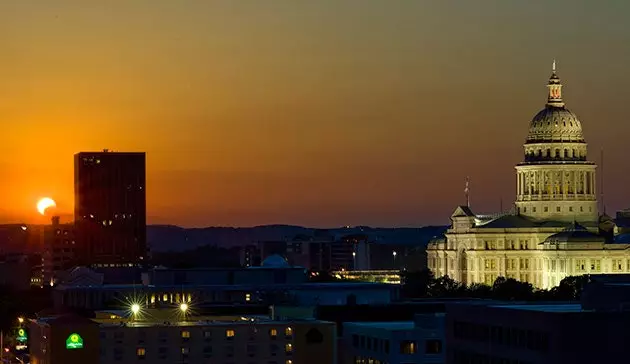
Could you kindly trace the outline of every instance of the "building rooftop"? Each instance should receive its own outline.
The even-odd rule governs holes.
[[[351,289],[390,288],[395,285],[386,283],[370,282],[304,282],[306,283],[288,284],[239,284],[231,285],[227,284],[219,285],[202,285],[194,284],[172,285],[113,284],[91,285],[59,285],[54,289],[83,289],[106,290],[143,289],[153,289],[157,290],[164,289],[173,289],[180,290],[184,288],[207,289],[240,290],[248,290],[257,289],[263,287],[272,287],[279,290],[291,290],[340,289],[338,290]]]
[[[343,325],[352,325],[360,327],[372,328],[377,329],[381,329],[390,331],[394,331],[409,330],[414,329],[415,325],[413,321],[391,321],[387,322],[348,322]]]
[[[584,312],[580,303],[573,304],[513,304],[489,305],[489,307],[504,308],[504,309],[523,310],[545,312],[571,313],[580,312]]]

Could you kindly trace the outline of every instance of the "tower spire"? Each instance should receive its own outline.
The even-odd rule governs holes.
[[[553,107],[557,107],[561,108],[564,107],[564,103],[562,99],[562,85],[559,78],[556,73],[556,61],[554,58],[552,65],[552,74],[547,85],[548,89],[548,97],[547,106]]]

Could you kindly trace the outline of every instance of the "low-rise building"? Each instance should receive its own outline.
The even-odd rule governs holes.
[[[413,321],[377,322],[350,322],[344,324],[343,345],[343,363],[352,364],[419,363],[444,363],[444,325],[445,319],[443,313],[417,315]]]
[[[630,323],[630,311],[627,303],[630,296],[630,286],[627,282],[628,276],[617,275],[600,277],[592,276],[593,281],[587,285],[583,292],[581,302],[563,303],[523,303],[482,301],[452,304],[447,306],[446,319],[447,363],[451,364],[468,363],[509,363],[532,364],[593,363],[627,363],[630,356],[630,348],[627,344],[630,338],[627,328]]]
[[[334,323],[314,320],[304,321],[280,321],[261,316],[187,316],[183,313],[170,310],[157,310],[139,309],[129,313],[114,311],[98,312],[95,319],[87,319],[69,315],[33,320],[30,325],[31,339],[31,363],[36,364],[113,363],[136,363],[141,360],[150,363],[202,363],[247,364],[252,363],[282,364],[305,363],[336,363],[336,335]]]

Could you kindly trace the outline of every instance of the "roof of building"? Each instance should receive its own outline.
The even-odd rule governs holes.
[[[459,205],[453,213],[451,217],[474,217],[475,215],[472,211],[469,206],[463,205]]]
[[[59,285],[54,288],[60,290],[80,289],[85,290],[151,290],[155,291],[164,290],[180,290],[184,288],[226,290],[236,291],[247,290],[258,290],[268,288],[272,288],[276,290],[303,290],[334,289],[338,290],[357,289],[394,289],[399,286],[387,283],[371,282],[347,282],[310,282],[291,284],[228,284],[206,285],[193,284],[175,285],[110,284],[96,285],[83,285],[69,286]]]
[[[271,268],[289,268],[290,266],[286,259],[278,254],[274,254],[269,256],[263,261],[261,265],[262,267]]]
[[[581,304],[576,303],[574,304],[519,304],[493,305],[489,305],[489,307],[493,307],[506,309],[519,310],[535,311],[544,312],[582,312],[583,310]]]
[[[344,323],[344,326],[349,325],[359,327],[363,327],[375,329],[380,329],[390,331],[398,331],[409,330],[414,329],[415,325],[414,321],[385,321],[383,322],[350,322]]]
[[[620,234],[614,237],[614,242],[620,244],[630,244],[630,233],[622,233],[624,234]]]
[[[475,227],[479,228],[492,228],[496,229],[519,228],[562,228],[566,227],[570,224],[566,222],[552,220],[536,221],[530,219],[521,215],[513,214],[508,214],[497,217],[491,220],[482,222]]]
[[[543,242],[548,243],[605,243],[605,237],[595,233],[590,232],[583,226],[577,222],[573,222],[573,223],[562,231],[558,233],[551,235]]]

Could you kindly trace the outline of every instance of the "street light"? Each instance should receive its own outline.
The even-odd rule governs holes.
[[[132,303],[131,310],[134,315],[134,316],[138,314],[140,310],[140,308],[139,304],[133,304]]]
[[[18,317],[18,321],[21,325],[24,321],[24,318],[22,317]]]
[[[392,252],[393,257],[393,261],[394,267],[395,269],[396,260],[397,252],[395,251]]]
[[[186,303],[181,303],[180,305],[180,309],[182,312],[182,313],[186,314],[187,311],[189,307],[188,306]]]

